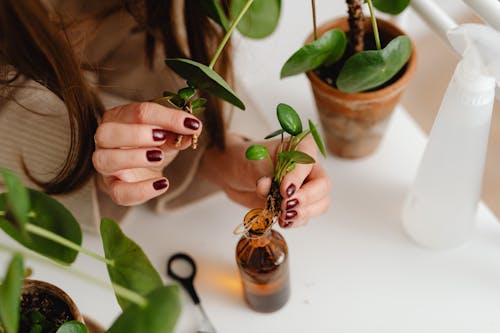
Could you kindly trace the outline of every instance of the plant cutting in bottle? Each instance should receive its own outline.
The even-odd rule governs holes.
[[[374,11],[374,7],[384,12],[392,14],[400,14],[408,5],[410,0],[346,0],[349,16],[349,30],[347,36],[342,30],[334,29],[328,31],[318,37],[316,30],[316,11],[315,0],[311,0],[313,15],[313,41],[299,49],[286,61],[281,71],[281,78],[287,77],[314,70],[326,82],[344,92],[348,93],[363,92],[379,88],[388,82],[402,69],[409,59],[411,54],[411,42],[407,36],[399,36],[388,42],[386,46],[382,47]],[[364,17],[362,9],[363,1],[368,4],[374,38],[375,50],[366,50],[365,41]]]
[[[312,135],[317,146],[323,156],[326,156],[325,147],[316,127],[311,120],[308,121],[309,129],[303,130],[302,122],[297,112],[289,105],[282,103],[277,106],[277,117],[281,127],[264,138],[269,139],[278,136],[282,137],[276,154],[276,158],[273,158],[266,147],[262,145],[253,145],[248,148],[246,152],[246,158],[250,160],[258,160],[269,159],[272,172],[272,185],[266,201],[266,205],[259,216],[259,218],[253,218],[251,223],[242,226],[245,232],[251,229],[255,223],[263,223],[262,228],[258,228],[263,233],[271,228],[274,223],[276,222],[281,211],[281,205],[282,197],[280,193],[280,186],[281,182],[287,173],[295,169],[296,164],[310,164],[315,163],[314,158],[298,149],[300,144],[310,133]]]
[[[158,333],[171,332],[174,328],[181,309],[178,287],[173,285],[163,285],[162,279],[140,247],[125,235],[112,219],[102,219],[100,229],[105,255],[100,255],[82,247],[82,234],[79,224],[65,207],[46,194],[30,189],[26,189],[18,178],[10,171],[0,168],[0,173],[3,177],[8,192],[0,194],[0,228],[13,239],[25,247],[49,259],[52,264],[64,267],[71,273],[93,282],[113,288],[119,304],[123,312],[106,332],[119,332],[140,333],[147,332]],[[27,253],[19,255],[19,250],[0,244],[0,250],[12,253],[13,257],[0,287],[0,333],[18,333],[23,280],[25,276],[23,265],[23,256],[34,256]],[[106,264],[111,284],[100,281],[91,276],[67,267],[74,262],[80,252]],[[58,328],[57,333],[86,333],[85,325],[70,322]],[[43,316],[31,314],[33,327],[39,327],[44,321]],[[35,332],[45,333],[54,331],[39,331],[35,328]],[[42,260],[38,255],[33,259]]]

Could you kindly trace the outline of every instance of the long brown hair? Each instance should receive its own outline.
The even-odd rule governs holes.
[[[19,75],[39,82],[57,95],[65,103],[69,117],[70,135],[70,145],[67,157],[63,165],[54,178],[46,182],[32,179],[48,193],[53,194],[67,193],[76,190],[86,183],[94,172],[91,156],[95,149],[93,137],[100,117],[104,111],[104,106],[83,77],[81,68],[63,28],[62,22],[50,15],[47,10],[38,0],[0,0],[0,73],[6,72],[5,68],[13,66]],[[224,32],[198,10],[197,0],[185,0],[184,7],[184,26],[178,25],[179,21],[172,16],[183,3],[178,0],[123,0],[124,7],[137,17],[143,17],[148,61],[152,65],[156,42],[160,39],[167,57],[187,57],[207,64],[216,45]],[[222,106],[219,100],[209,97],[205,121],[212,143],[221,148],[224,148],[224,124],[222,116]],[[226,49],[215,69],[225,77],[230,76],[230,65],[229,50]],[[3,81],[0,76],[0,87],[9,85],[10,81]],[[223,1],[227,12],[227,2]],[[183,37],[187,33],[187,42]]]

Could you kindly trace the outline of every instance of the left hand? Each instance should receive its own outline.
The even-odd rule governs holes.
[[[253,142],[249,142],[234,134],[228,134],[226,150],[222,152],[213,147],[206,152],[200,170],[202,174],[215,183],[222,187],[230,199],[249,208],[264,207],[266,198],[271,186],[270,167],[268,160],[250,161],[245,158],[245,151]],[[280,191],[283,198],[281,206],[281,212],[279,223],[281,227],[296,227],[306,225],[312,217],[325,213],[329,206],[330,180],[323,167],[317,162],[313,164],[297,164],[296,168],[285,176],[280,187]],[[301,142],[298,148],[317,160],[317,150],[313,139],[309,136]],[[270,154],[274,157],[279,141],[274,141],[258,142],[268,147]]]

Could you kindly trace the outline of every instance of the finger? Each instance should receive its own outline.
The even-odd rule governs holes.
[[[143,181],[154,178],[158,178],[163,177],[162,169],[144,168],[137,168],[135,169],[127,169],[121,170],[117,172],[110,176],[104,176],[103,181],[106,189],[105,192],[109,194],[109,188],[111,183],[117,179],[127,182],[132,183]]]
[[[250,208],[263,207],[266,201],[262,198],[260,198],[253,192],[247,192],[235,190],[231,188],[226,187],[224,190],[227,196],[233,201],[245,207]]]
[[[98,127],[94,137],[97,147],[102,148],[141,147],[149,147],[164,145],[169,139],[173,140],[174,134],[163,129],[149,125],[139,124],[127,124],[111,122],[105,122]]]
[[[282,211],[292,208],[299,205],[307,206],[330,196],[329,195],[331,187],[331,182],[324,168],[319,164],[315,164],[312,169],[310,174],[306,178],[305,183],[290,197],[282,201],[281,207]]]
[[[259,178],[256,183],[256,192],[258,196],[265,199],[267,196],[270,190],[272,181],[270,177],[264,177],[266,176]]]
[[[313,217],[320,215],[324,213],[328,210],[330,202],[329,198],[325,198],[311,205],[301,205],[283,212],[282,213],[279,220],[280,227],[286,228],[297,227],[306,225]]]
[[[116,107],[105,112],[103,118],[103,122],[115,122],[133,124],[147,124],[160,127],[174,133],[189,135],[201,133],[202,125],[198,119],[185,111],[173,109],[165,107],[156,103],[144,102],[146,103],[132,103]]]
[[[167,178],[161,177],[163,178],[155,178],[133,183],[125,182],[116,178],[109,186],[109,194],[112,200],[118,205],[129,206],[140,204],[145,202],[166,192],[169,185]]]
[[[165,153],[159,149],[97,149],[93,154],[92,158],[94,167],[98,172],[104,175],[109,175],[124,169],[160,167],[166,165]]]

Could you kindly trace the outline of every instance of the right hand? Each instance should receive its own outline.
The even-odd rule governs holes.
[[[202,124],[198,119],[186,112],[165,107],[155,103],[133,103],[120,106],[110,109],[105,112],[101,123],[98,127],[94,136],[96,148],[93,154],[93,164],[99,175],[98,181],[102,190],[110,195],[111,199],[117,204],[127,206],[139,204],[164,193],[168,188],[168,179],[163,176],[163,168],[173,160],[180,150],[188,148],[191,144],[192,134],[201,134]],[[180,146],[176,147],[175,142],[179,133],[184,136]]]

